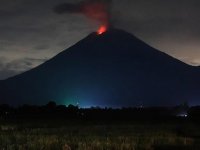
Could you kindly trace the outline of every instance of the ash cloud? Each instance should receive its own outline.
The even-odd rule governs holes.
[[[68,13],[72,13],[81,14],[92,20],[98,21],[103,24],[107,26],[110,26],[111,14],[111,6],[112,0],[83,0],[83,1],[76,3],[63,3],[58,5],[54,8],[54,12],[60,14]]]

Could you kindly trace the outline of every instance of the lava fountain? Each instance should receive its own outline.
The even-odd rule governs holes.
[[[107,30],[107,26],[106,25],[102,25],[102,27],[101,25],[97,31],[97,34],[100,35],[106,32]]]

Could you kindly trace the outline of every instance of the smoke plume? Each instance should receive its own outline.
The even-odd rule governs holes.
[[[108,26],[106,27],[110,26],[110,16],[111,4],[111,0],[83,0],[83,1],[76,3],[63,3],[59,5],[57,5],[54,9],[54,11],[59,14],[68,13],[73,13],[82,14],[91,19],[94,20],[98,21],[104,25]]]

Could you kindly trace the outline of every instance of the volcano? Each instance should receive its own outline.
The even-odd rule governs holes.
[[[19,75],[7,79],[0,82],[0,97],[1,103],[6,103],[14,105],[27,104],[43,104],[53,100],[59,104],[75,104],[78,102],[82,107],[93,106],[108,106],[112,107],[131,106],[137,106],[141,105],[148,106],[171,106],[187,102],[191,105],[195,105],[200,104],[200,68],[188,65],[162,52],[153,48],[131,34],[119,29],[110,29],[102,34],[92,33],[71,47],[65,50],[46,62],[35,68]]]

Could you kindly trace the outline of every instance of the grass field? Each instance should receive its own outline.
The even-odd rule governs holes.
[[[1,121],[0,128],[0,150],[191,150],[200,150],[200,129],[199,125],[191,122],[181,121],[170,121],[155,123],[142,121],[120,122],[103,122],[81,121],[70,121],[55,119],[50,119],[46,120],[42,119],[41,120],[5,121]]]

